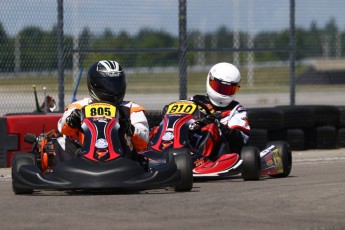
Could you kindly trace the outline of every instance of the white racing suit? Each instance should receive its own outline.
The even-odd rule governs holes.
[[[228,146],[230,153],[236,153],[240,154],[241,149],[247,142],[249,138],[250,128],[247,118],[247,113],[244,107],[240,103],[236,101],[232,101],[228,106],[224,107],[217,107],[213,106],[207,96],[201,95],[196,95],[189,99],[204,104],[208,107],[211,113],[219,112],[221,116],[219,124],[213,123],[207,124],[198,131],[201,136],[202,134],[202,142],[198,146],[199,151],[206,157],[212,157],[212,155],[217,155],[222,142]]]
[[[63,161],[73,158],[76,156],[78,148],[80,148],[79,129],[70,127],[66,122],[66,118],[71,114],[73,110],[82,108],[92,102],[92,98],[84,98],[84,99],[74,102],[66,107],[65,111],[63,115],[58,122],[58,130],[64,136],[57,139],[55,146],[56,158],[56,162]],[[132,143],[135,151],[139,151],[145,149],[147,146],[149,138],[149,127],[147,119],[145,115],[145,111],[143,107],[133,102],[127,101],[123,101],[120,105],[124,112],[125,116],[129,118],[131,123],[134,127],[134,132],[131,138]]]

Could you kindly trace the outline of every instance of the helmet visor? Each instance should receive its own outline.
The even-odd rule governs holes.
[[[209,84],[212,89],[218,93],[223,95],[230,96],[235,95],[238,91],[240,87],[239,83],[234,83],[223,81],[213,77],[214,76],[210,76],[209,79]]]

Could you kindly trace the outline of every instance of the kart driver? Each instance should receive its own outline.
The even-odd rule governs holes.
[[[120,127],[123,128],[130,151],[139,151],[146,148],[147,146],[149,135],[149,127],[144,108],[136,103],[129,101],[124,101],[126,90],[126,79],[124,70],[118,62],[110,60],[103,60],[92,64],[88,71],[87,80],[87,84],[90,97],[74,102],[66,107],[65,112],[58,122],[58,129],[63,135],[63,137],[58,138],[57,144],[55,144],[56,161],[64,161],[75,157],[80,146],[76,140],[75,140],[81,128],[81,108],[92,102],[99,101],[105,101],[116,105],[120,105],[121,112]]]
[[[210,109],[211,114],[195,122],[190,128],[191,131],[202,135],[202,141],[198,148],[204,156],[212,158],[212,154],[217,154],[221,142],[224,140],[228,145],[230,153],[240,153],[243,146],[245,145],[249,138],[250,128],[247,118],[247,113],[244,107],[239,102],[234,100],[235,96],[239,90],[240,86],[241,76],[237,67],[229,63],[222,62],[215,65],[211,68],[208,74],[206,84],[207,95],[196,95],[189,99],[205,105]]]

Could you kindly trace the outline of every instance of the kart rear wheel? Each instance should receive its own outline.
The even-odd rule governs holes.
[[[193,185],[193,176],[191,159],[191,155],[188,149],[169,149],[169,159],[174,161],[177,167],[177,168],[181,173],[181,180],[177,183],[174,186],[175,191],[180,192],[189,191],[192,189]]]
[[[260,178],[260,169],[261,171],[260,162],[260,152],[258,148],[253,146],[246,146],[242,148],[241,155],[241,159],[243,160],[242,167],[242,176],[244,180],[259,180]]]
[[[35,165],[35,155],[31,153],[23,152],[16,152],[13,158],[12,165],[12,189],[15,194],[31,194],[33,193],[33,189],[27,188],[18,187],[15,182],[17,176],[19,171],[20,167],[24,165]]]
[[[272,145],[276,146],[278,148],[280,156],[281,156],[283,165],[283,173],[280,174],[270,175],[271,177],[280,178],[286,177],[289,176],[290,173],[292,168],[292,155],[290,145],[285,141],[273,141],[267,143],[267,147],[271,146]]]

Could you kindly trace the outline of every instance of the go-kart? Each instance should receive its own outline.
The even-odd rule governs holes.
[[[155,161],[150,161],[149,167],[154,166],[155,163],[160,163],[159,156],[161,153],[161,161],[164,161],[164,153],[169,152],[178,152],[191,155],[193,172],[193,177],[219,177],[240,174],[244,180],[257,180],[261,177],[267,175],[274,177],[287,177],[290,173],[292,165],[292,154],[288,143],[284,141],[274,141],[267,143],[266,148],[261,151],[256,146],[244,146],[240,152],[230,152],[227,144],[223,143],[221,145],[212,157],[204,157],[197,148],[198,144],[202,142],[203,137],[190,131],[190,127],[198,120],[203,117],[211,114],[210,109],[205,105],[199,102],[186,100],[180,100],[167,105],[166,111],[160,124],[153,129],[148,148],[140,153],[148,157],[155,156]]]
[[[12,186],[15,194],[29,194],[36,190],[69,190],[73,191],[124,190],[145,190],[166,187],[172,187],[177,191],[190,191],[193,186],[193,179],[190,154],[185,154],[178,151],[165,154],[164,159],[160,156],[160,163],[152,167],[149,161],[154,160],[154,156],[143,156],[136,153],[128,155],[128,150],[132,151],[131,139],[120,126],[121,112],[121,107],[103,102],[97,102],[85,106],[81,111],[83,141],[78,150],[78,156],[69,160],[57,162],[54,146],[59,135],[54,132],[41,133],[38,137],[34,134],[25,135],[25,141],[33,144],[31,152],[16,152],[12,162]]]

